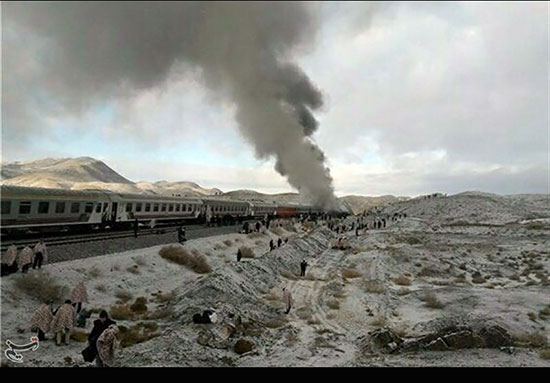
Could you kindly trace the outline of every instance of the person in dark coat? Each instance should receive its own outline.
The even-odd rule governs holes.
[[[261,227],[261,225],[259,221],[257,222],[256,223],[256,232],[259,232]]]
[[[281,247],[282,243],[282,239],[280,237],[277,242],[278,247]]]
[[[237,256],[237,260],[239,263],[242,257],[242,253],[240,249],[238,249]]]
[[[102,310],[99,315],[99,319],[94,321],[94,326],[88,337],[89,347],[97,359],[97,348],[96,344],[97,340],[106,328],[107,329],[110,325],[116,324],[116,322],[110,319],[107,312],[104,310]]]
[[[139,223],[137,218],[135,218],[133,226],[134,233],[134,237],[137,238],[138,236]]]
[[[301,276],[305,277],[306,273],[306,269],[308,265],[304,258],[304,260],[300,263],[301,272],[300,275]]]
[[[271,251],[275,248],[273,239],[271,239],[269,244],[270,248],[270,252]]]
[[[178,242],[181,244],[185,243],[187,241],[186,237],[186,233],[184,228],[182,225],[178,230]]]

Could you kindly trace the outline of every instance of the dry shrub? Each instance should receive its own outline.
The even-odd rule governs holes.
[[[140,323],[135,325],[130,328],[123,326],[119,326],[119,330],[118,338],[119,338],[121,347],[124,348],[132,346],[139,343],[142,343],[160,335],[156,330],[151,330],[149,325],[142,323]]]
[[[263,238],[264,234],[256,232],[252,232],[247,235],[249,239]]]
[[[126,269],[129,272],[133,274],[140,274],[140,271],[138,270],[139,266],[136,264]]]
[[[400,276],[394,279],[394,281],[397,285],[406,286],[410,286],[411,284],[411,280],[407,277],[403,275],[400,275]]]
[[[526,346],[537,348],[546,347],[548,346],[548,342],[546,336],[543,332],[535,331],[537,332],[525,333],[516,337],[516,342]]]
[[[359,277],[363,274],[356,269],[352,268],[347,268],[342,271],[342,274],[343,278],[344,278],[350,279]]]
[[[144,313],[148,310],[147,305],[146,306],[147,301],[145,297],[137,297],[134,303],[130,306],[130,310],[133,312],[140,314]]]
[[[95,286],[95,289],[100,292],[105,293],[107,290],[106,286],[104,284],[100,284]]]
[[[176,299],[176,293],[174,290],[170,292],[165,294],[160,293],[158,294],[157,294],[155,298],[158,303],[173,303]]]
[[[307,324],[312,325],[319,325],[321,322],[317,319],[308,319],[307,322]]]
[[[282,229],[281,229],[277,227],[274,227],[270,229],[270,231],[278,236],[282,236],[283,234],[283,233]]]
[[[372,280],[368,280],[363,282],[363,288],[366,292],[371,293],[379,294],[385,292],[385,288],[382,282],[380,281]]]
[[[264,299],[268,301],[277,301],[281,299],[282,298],[275,293],[276,292],[270,291],[269,293],[264,296]]]
[[[87,275],[92,278],[96,278],[100,276],[101,274],[101,270],[97,267],[95,266],[88,270]]]
[[[125,304],[121,305],[116,305],[112,307],[109,311],[111,318],[115,320],[129,320],[133,319],[134,315],[128,304]]]
[[[424,297],[424,301],[426,306],[432,308],[442,309],[445,305],[440,301],[439,300],[433,292],[426,292]]]
[[[550,348],[545,348],[538,351],[540,357],[545,360],[550,360]]]
[[[228,240],[224,240],[223,243],[228,247],[232,246],[233,243],[232,242],[230,239],[226,239]]]
[[[131,293],[125,290],[117,290],[119,291],[115,292],[115,297],[117,298],[124,303],[132,299],[133,299],[133,297]]]
[[[383,327],[386,325],[387,321],[386,317],[384,313],[378,313],[370,323],[370,325],[378,327]]]
[[[486,282],[485,278],[482,278],[484,277],[480,275],[476,275],[472,277],[472,282],[477,284],[481,284]]]
[[[146,314],[144,318],[144,319],[148,319],[152,320],[163,319],[173,315],[175,310],[171,307],[167,307],[165,308],[160,308]]]
[[[545,320],[550,319],[550,305],[547,305],[545,308],[540,310],[539,313],[539,317],[543,320]]]
[[[180,246],[165,246],[159,251],[159,255],[163,258],[168,260],[177,264],[183,265],[196,273],[201,274],[207,273],[211,271],[211,268],[207,261],[205,256],[201,254],[196,255],[189,252],[184,248]]]
[[[17,289],[24,292],[24,293],[37,299],[43,303],[47,303],[51,300],[55,303],[62,302],[68,296],[69,292],[68,287],[58,284],[55,278],[54,278],[49,274],[45,272],[32,273],[19,275],[15,282]]]
[[[406,288],[403,287],[401,288],[397,291],[397,293],[399,296],[403,296],[409,294],[410,292],[410,290]]]
[[[516,273],[512,275],[508,278],[511,280],[516,281],[520,281],[520,275]]]
[[[78,342],[87,342],[88,338],[88,334],[86,332],[76,331],[72,331],[70,335],[70,339],[74,340]]]
[[[278,318],[267,321],[265,324],[265,327],[273,329],[279,328],[284,326],[287,322],[286,318]]]
[[[115,264],[112,266],[112,270],[117,271],[121,270],[120,269],[120,265],[119,264]]]
[[[296,314],[298,317],[299,318],[303,320],[307,320],[311,319],[312,315],[312,311],[311,308],[307,307],[302,307],[296,310]]]
[[[288,279],[292,280],[296,280],[297,278],[298,277],[294,274],[288,271],[285,270],[281,272],[281,276]]]
[[[136,264],[140,266],[144,266],[148,264],[147,263],[145,259],[141,256],[139,256],[135,258],[135,260]]]
[[[529,312],[528,315],[529,319],[536,322],[537,320],[537,314],[534,312]]]
[[[255,254],[251,248],[245,246],[241,246],[240,248],[241,254],[243,258],[255,258]]]
[[[339,301],[335,299],[332,299],[326,302],[328,308],[329,307],[330,309],[339,310],[340,306],[340,305]]]

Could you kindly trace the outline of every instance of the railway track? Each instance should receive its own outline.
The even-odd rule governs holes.
[[[72,235],[66,236],[48,237],[44,238],[47,247],[53,247],[61,245],[84,243],[99,241],[103,241],[126,238],[130,238],[134,237],[134,230],[124,230],[126,231],[107,232]],[[38,238],[29,239],[13,240],[2,240],[0,251],[4,253],[11,244],[15,244],[19,251],[26,246],[33,246],[38,242]],[[153,235],[176,233],[179,226],[165,226],[152,229],[141,229],[137,232],[139,237]],[[186,233],[203,230],[211,230],[216,233],[216,229],[233,227],[237,230],[241,225],[213,227],[207,227],[203,224],[197,224],[185,226]]]

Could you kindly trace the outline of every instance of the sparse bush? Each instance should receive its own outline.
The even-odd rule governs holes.
[[[139,256],[135,258],[135,261],[137,265],[142,266],[148,265],[147,264],[147,263],[143,257]]]
[[[528,315],[529,319],[536,322],[537,320],[537,314],[534,312],[529,312]]]
[[[433,292],[426,292],[424,297],[424,301],[426,306],[432,308],[440,309],[444,308],[445,305],[439,300]]]
[[[540,357],[545,360],[550,360],[550,348],[545,348],[538,351]]]
[[[72,331],[70,334],[70,339],[74,340],[78,342],[86,342],[88,339],[88,334],[85,332],[76,331]]]
[[[101,275],[101,271],[98,267],[94,266],[87,272],[88,276],[92,278],[96,278],[100,276]]]
[[[342,277],[350,279],[359,277],[363,274],[357,270],[353,268],[347,268],[349,269],[344,269],[342,272]]]
[[[133,297],[131,293],[125,290],[119,290],[115,292],[115,297],[117,298],[124,303],[132,299],[133,299]]]
[[[263,238],[264,234],[256,232],[252,232],[247,235],[249,239]]]
[[[299,318],[303,320],[307,320],[311,319],[312,313],[311,309],[307,307],[303,307],[296,310],[296,314],[298,317]]]
[[[339,301],[335,299],[332,299],[327,301],[327,307],[334,310],[339,310],[340,306]]]
[[[255,254],[251,248],[245,246],[241,246],[240,249],[241,253],[243,258],[255,258]]]
[[[276,319],[272,319],[265,323],[265,326],[268,328],[274,329],[282,327],[287,323],[287,320],[285,319],[280,318]]]
[[[410,292],[410,290],[406,288],[403,287],[401,288],[397,291],[397,293],[399,296],[403,296],[409,294]]]
[[[37,299],[43,303],[47,303],[51,300],[56,303],[62,302],[67,297],[69,293],[68,287],[58,284],[56,280],[49,274],[45,272],[33,272],[33,273],[18,275],[15,284],[18,290],[23,291],[24,293]]]
[[[118,337],[120,340],[120,344],[122,348],[130,347],[136,344],[145,342],[160,335],[156,332],[152,331],[147,328],[144,323],[140,323],[130,328],[123,326],[119,326],[119,333]]]
[[[144,319],[148,319],[153,320],[166,318],[173,315],[174,311],[172,307],[167,307],[165,308],[160,308],[146,314],[144,318]]]
[[[137,297],[134,303],[130,306],[130,310],[134,312],[139,314],[143,313],[147,311],[147,307],[146,305],[147,301],[145,297]]]
[[[382,282],[374,280],[367,280],[369,281],[364,281],[363,286],[363,287],[366,292],[379,294],[385,292],[385,288]]]
[[[296,280],[297,278],[298,277],[294,274],[285,270],[281,272],[281,276],[283,276],[285,278],[292,280]]]
[[[308,319],[307,322],[307,324],[312,325],[319,325],[321,322],[317,319]]]
[[[156,301],[160,303],[173,303],[176,299],[176,293],[174,290],[170,292],[165,294],[160,293],[156,295]]]
[[[410,286],[411,284],[411,280],[405,276],[404,275],[400,275],[400,276],[394,279],[394,281],[397,285],[406,286]]]
[[[526,333],[516,337],[516,341],[523,345],[532,347],[537,348],[544,347],[548,346],[548,342],[544,333],[540,332],[534,332],[530,333]]]
[[[127,303],[122,305],[116,305],[112,307],[109,311],[111,318],[115,320],[129,320],[133,318],[134,314]]]
[[[95,286],[95,289],[100,292],[105,293],[107,290],[106,286],[104,284],[100,284]]]
[[[281,299],[282,298],[275,293],[276,292],[270,291],[269,293],[264,296],[264,300],[265,299],[268,301],[276,301]]]
[[[384,313],[378,313],[375,317],[370,323],[373,326],[379,327],[383,327],[386,325],[387,321],[386,317]]]
[[[133,274],[140,274],[140,271],[138,270],[139,266],[136,264],[126,269],[129,272]]]
[[[223,243],[228,247],[232,246],[233,243],[232,242],[230,239],[226,239],[228,240],[224,240]]]
[[[477,284],[481,284],[486,282],[485,278],[477,271],[472,274],[472,282]]]
[[[520,281],[520,274],[519,276],[516,272],[516,274],[512,274],[509,278],[511,280],[516,281]]]
[[[121,270],[120,269],[120,265],[119,264],[115,264],[112,266],[112,270],[117,271]]]
[[[550,305],[547,305],[545,308],[539,311],[539,316],[542,320],[546,320],[550,318]]]
[[[270,229],[270,231],[278,236],[282,236],[283,235],[283,231],[279,228],[278,227],[274,227]]]
[[[167,260],[184,266],[188,268],[197,273],[202,274],[210,272],[211,268],[206,259],[202,254],[195,255],[190,253],[184,248],[180,246],[165,246],[159,251],[159,255],[163,258]]]

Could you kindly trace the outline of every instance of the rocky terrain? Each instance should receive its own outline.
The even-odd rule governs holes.
[[[330,247],[337,235],[322,223],[285,223],[262,233],[230,234],[191,240],[184,247],[188,253],[203,256],[209,266],[209,270],[197,272],[158,256],[163,245],[139,250],[47,265],[41,272],[50,275],[56,283],[72,287],[83,279],[90,297],[88,308],[109,310],[118,322],[122,344],[117,364],[125,366],[550,366],[550,282],[550,224],[546,200],[542,196],[499,197],[477,193],[464,193],[456,196],[414,200],[388,205],[377,215],[381,218],[398,211],[407,213],[407,217],[396,221],[388,220],[388,226],[378,230],[347,231],[349,248],[343,250]],[[2,338],[22,343],[31,335],[28,319],[40,302],[38,298],[24,288],[19,275],[2,278]],[[50,341],[42,342],[38,351],[25,353],[25,366],[86,366],[79,353],[86,345],[75,341],[68,346],[57,347]],[[207,309],[215,311],[219,321],[213,324],[195,324],[192,320],[193,315]],[[292,310],[285,316],[282,287],[289,288],[294,298]],[[268,241],[279,238],[289,238],[288,244],[269,252]],[[236,251],[244,245],[256,256],[236,261]],[[343,224],[374,220],[376,216],[349,217]],[[299,264],[305,258],[309,265],[305,278],[299,276]]]

